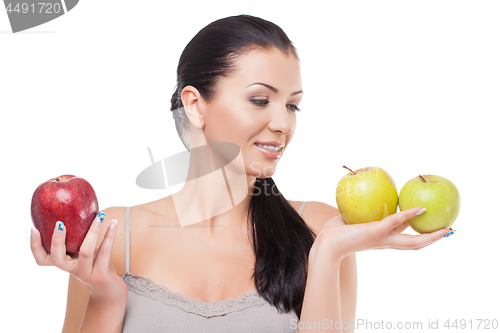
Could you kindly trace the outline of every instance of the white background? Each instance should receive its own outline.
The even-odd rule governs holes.
[[[344,164],[354,169],[372,165],[382,167],[391,174],[400,190],[406,181],[419,174],[437,174],[453,181],[461,193],[462,207],[454,228],[457,234],[418,251],[381,250],[358,253],[358,295],[357,318],[375,323],[422,322],[424,330],[400,329],[401,332],[425,332],[429,321],[439,320],[440,331],[459,332],[494,331],[478,329],[447,330],[442,327],[447,319],[455,320],[500,319],[498,254],[499,246],[498,113],[500,109],[500,3],[496,1],[281,1],[254,1],[242,3],[233,1],[81,1],[73,10],[58,19],[20,33],[12,34],[6,12],[0,9],[0,92],[2,163],[1,207],[3,226],[0,236],[1,255],[2,317],[0,331],[60,332],[65,315],[68,274],[54,267],[39,267],[35,262],[29,247],[29,230],[32,225],[29,209],[32,193],[41,182],[67,172],[86,178],[97,191],[100,207],[139,205],[177,192],[183,185],[164,190],[145,190],[135,185],[136,176],[150,163],[147,147],[151,147],[156,160],[184,150],[169,110],[178,59],[185,45],[200,29],[216,19],[244,13],[258,16],[278,24],[295,44],[301,57],[304,95],[296,133],[273,178],[287,200],[321,201],[335,206],[335,186],[345,173]],[[357,332],[378,331],[361,325]]]

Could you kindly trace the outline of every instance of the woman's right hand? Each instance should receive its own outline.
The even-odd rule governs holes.
[[[111,221],[104,237],[98,249],[96,249],[98,238],[103,225],[104,213],[99,213],[93,222],[82,244],[78,253],[75,257],[66,254],[66,248],[65,244],[66,234],[66,227],[64,226],[61,234],[57,235],[56,231],[59,223],[56,223],[51,243],[51,252],[50,254],[43,248],[40,235],[38,230],[36,230],[36,238],[31,240],[31,249],[36,262],[39,266],[55,266],[69,273],[86,285],[90,292],[90,297],[104,303],[114,304],[126,302],[128,294],[128,289],[123,279],[119,276],[110,259],[111,252],[116,234],[116,220]]]
[[[391,215],[380,221],[350,225],[346,224],[341,215],[332,218],[325,223],[317,236],[314,245],[314,253],[324,253],[342,258],[352,253],[373,249],[382,249],[387,248],[405,250],[417,250],[427,246],[442,238],[452,229],[444,228],[431,233],[417,235],[401,234],[401,231],[405,229],[404,222],[409,219],[417,215],[426,212],[420,207],[414,207]]]

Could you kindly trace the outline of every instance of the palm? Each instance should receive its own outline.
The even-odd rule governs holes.
[[[342,257],[352,253],[372,249],[381,249],[388,248],[406,250],[412,249],[415,250],[427,246],[443,237],[448,230],[444,229],[427,234],[417,235],[403,234],[402,232],[408,228],[407,220],[415,216],[415,215],[422,207],[414,207],[389,216],[380,221],[366,223],[347,225],[340,215],[330,219],[324,224],[317,237],[319,251],[330,253],[336,253]]]

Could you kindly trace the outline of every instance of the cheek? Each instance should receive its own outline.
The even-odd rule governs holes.
[[[217,110],[213,109],[213,113],[209,120],[207,120],[207,127],[213,131],[210,134],[213,141],[227,141],[239,144],[246,145],[250,139],[254,138],[259,132],[258,117],[247,110],[235,107],[219,107]]]

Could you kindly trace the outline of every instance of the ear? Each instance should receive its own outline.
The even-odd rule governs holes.
[[[181,99],[187,116],[193,125],[199,128],[204,128],[204,120],[202,112],[204,101],[200,93],[195,87],[191,86],[187,86],[182,89],[181,95]]]

